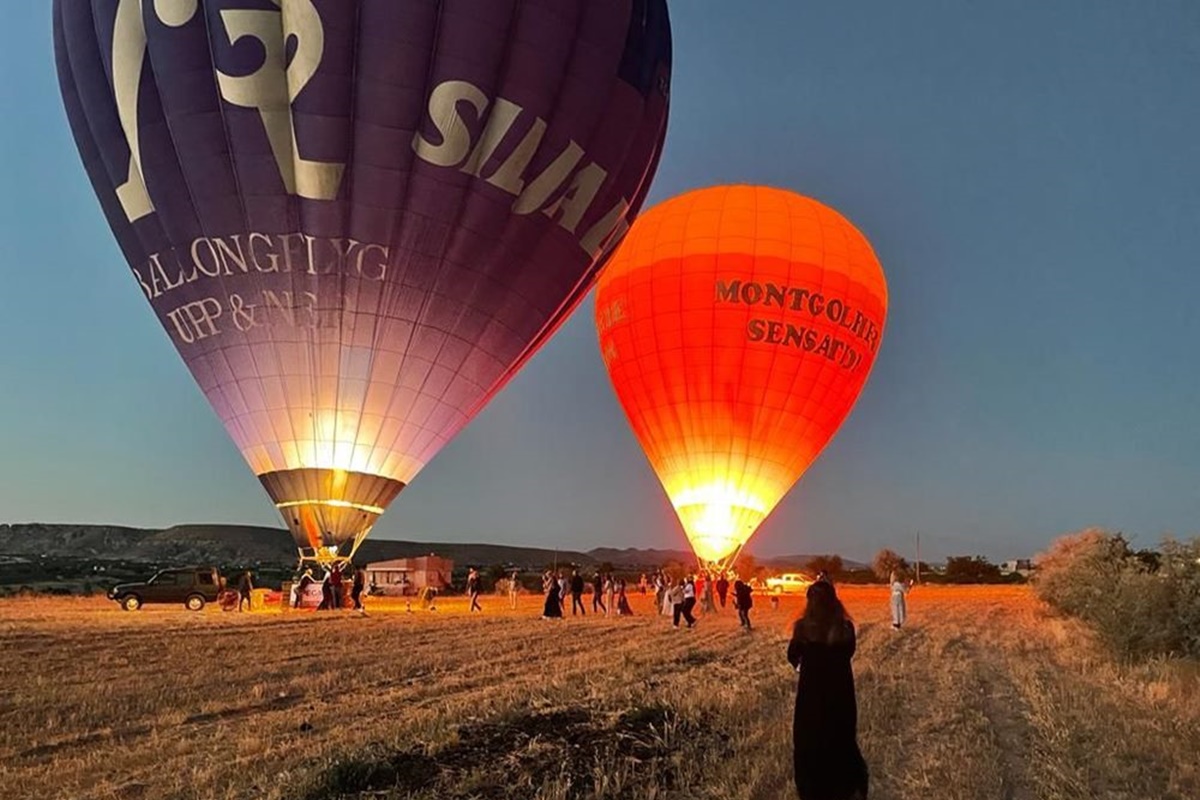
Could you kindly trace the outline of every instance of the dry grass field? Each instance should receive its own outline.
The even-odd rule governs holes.
[[[540,598],[529,597],[515,613],[499,598],[488,599],[484,615],[468,616],[462,601],[446,600],[435,614],[376,604],[365,618],[352,613],[268,612],[245,614],[153,608],[129,614],[100,599],[18,599],[0,603],[0,795],[15,798],[284,798],[383,797],[424,799],[709,798],[791,798],[790,726],[795,677],[783,658],[786,628],[799,603],[787,598],[778,612],[759,597],[753,634],[741,632],[732,611],[702,618],[695,630],[675,630],[636,596],[633,618],[539,620]],[[910,626],[898,634],[888,626],[884,589],[847,587],[842,595],[861,627],[857,666],[861,742],[872,772],[872,797],[980,800],[987,798],[1200,798],[1200,673],[1186,662],[1118,666],[1076,624],[1051,616],[1025,588],[918,588],[910,598]]]

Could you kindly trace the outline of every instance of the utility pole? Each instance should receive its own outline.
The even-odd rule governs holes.
[[[917,530],[916,537],[916,582],[920,584],[920,568],[921,564],[920,549],[920,534]]]

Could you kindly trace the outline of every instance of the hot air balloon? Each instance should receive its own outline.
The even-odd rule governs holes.
[[[671,42],[666,0],[54,0],[54,40],[62,95],[81,158],[135,281],[237,446],[280,511],[304,558],[326,562],[349,558],[391,501],[512,376],[588,292],[597,270],[636,216],[657,165],[667,123]]]
[[[746,542],[831,439],[861,392],[880,345],[887,309],[887,288],[881,267],[865,237],[837,212],[813,200],[783,190],[735,185],[692,191],[653,208],[639,219],[598,279],[596,321],[602,356],[621,406],[663,485],[700,562],[716,570],[728,568]]]

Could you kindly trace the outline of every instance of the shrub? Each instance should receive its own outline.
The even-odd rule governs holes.
[[[947,558],[945,576],[946,583],[975,584],[988,584],[1005,582],[1005,578],[1001,573],[999,566],[991,563],[983,556],[960,556]]]
[[[1058,539],[1038,560],[1038,570],[1033,580],[1040,598],[1065,613],[1077,617],[1093,627],[1104,642],[1124,658],[1170,653],[1200,655],[1200,539],[1185,544],[1168,540],[1154,559],[1144,551],[1134,552],[1122,535],[1090,529]]]

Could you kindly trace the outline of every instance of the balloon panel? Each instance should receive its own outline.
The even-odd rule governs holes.
[[[644,199],[665,134],[671,51],[666,0],[58,0],[54,28],[60,87],[83,162],[136,282],[245,458],[278,503],[299,543],[310,545],[314,526],[325,548],[355,537],[500,388],[575,306]],[[317,516],[312,526],[301,521],[301,506]]]
[[[840,215],[812,200],[783,191],[758,187],[722,187],[690,193],[654,208],[640,218],[599,279],[596,316],[601,350],[617,395],[699,558],[719,563],[741,547],[834,435],[859,395],[875,357],[886,318],[887,292],[882,270],[866,239]]]

